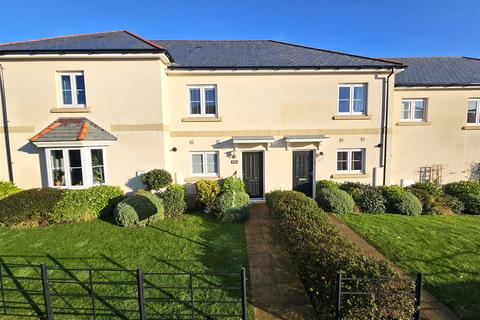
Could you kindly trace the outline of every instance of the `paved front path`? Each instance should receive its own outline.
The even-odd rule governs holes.
[[[432,295],[424,289],[422,289],[421,315],[421,319],[430,320],[460,320],[455,314]],[[349,227],[333,215],[329,215],[332,221],[338,228],[343,236],[357,246],[365,255],[370,256],[382,261],[388,261],[384,255],[383,255]],[[402,270],[395,266],[390,264],[399,274],[405,276]]]
[[[303,286],[284,248],[282,247],[272,229],[269,213],[265,204],[252,204],[251,216],[246,225],[247,248],[249,257],[250,273],[256,320],[303,320],[316,319],[314,309],[310,303]]]

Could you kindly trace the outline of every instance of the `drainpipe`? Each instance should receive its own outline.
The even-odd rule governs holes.
[[[5,143],[7,162],[8,173],[9,179],[12,183],[14,182],[13,175],[13,171],[11,153],[8,122],[7,113],[6,99],[4,81],[3,71],[3,67],[0,63],[0,96],[2,107],[2,112],[3,124]]]
[[[390,78],[394,73],[394,68],[392,67],[391,71],[387,77],[386,88],[385,112],[385,116],[384,135],[384,145],[383,164],[384,168],[383,177],[383,183],[384,187],[386,185],[387,163],[387,158],[388,136],[388,124],[389,102],[389,84]]]

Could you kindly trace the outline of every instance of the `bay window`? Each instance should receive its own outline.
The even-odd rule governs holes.
[[[83,188],[106,183],[104,155],[104,148],[96,147],[84,148],[62,148],[46,149],[46,154],[48,173],[48,181],[50,187]]]

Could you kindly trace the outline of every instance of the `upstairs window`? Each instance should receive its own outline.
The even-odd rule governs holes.
[[[366,84],[340,84],[339,87],[338,113],[341,114],[362,115],[366,115],[366,108],[367,88]]]
[[[204,85],[202,86],[188,86],[188,112],[189,116],[200,117],[217,117],[217,101],[216,86],[212,85]]]
[[[426,110],[425,105],[426,107],[425,99],[402,99],[402,104],[401,121],[425,121]]]
[[[60,92],[60,96],[61,103],[63,107],[85,107],[86,103],[86,99],[85,86],[84,76],[83,72],[59,72]]]
[[[468,103],[467,120],[467,124],[472,125],[480,125],[480,99],[469,99]]]
[[[364,149],[338,149],[337,152],[337,172],[342,173],[360,173],[364,172]]]

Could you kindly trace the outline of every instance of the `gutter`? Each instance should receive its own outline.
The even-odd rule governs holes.
[[[6,97],[5,93],[4,78],[3,71],[3,67],[0,63],[0,96],[2,107],[3,128],[4,130],[5,143],[7,163],[9,181],[13,183],[14,182],[13,175],[13,168],[12,163],[11,152],[9,132],[7,112]]]
[[[385,109],[385,113],[384,134],[384,142],[383,165],[384,169],[383,176],[383,183],[384,187],[386,185],[387,163],[387,158],[388,136],[388,125],[389,103],[389,92],[390,84],[389,86],[390,77],[394,74],[395,70],[392,66],[391,71],[387,77],[386,88]]]

